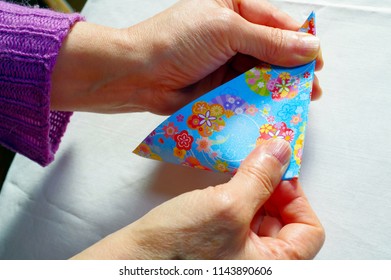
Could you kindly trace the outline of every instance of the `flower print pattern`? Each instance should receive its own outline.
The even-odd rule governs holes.
[[[150,146],[144,143],[141,143],[134,151],[134,153],[138,154],[146,158],[148,158],[156,160],[162,161],[162,158],[157,154],[153,152],[152,151]]]
[[[299,77],[292,77],[290,73],[286,72],[282,72],[279,76],[274,79],[269,85],[270,90],[273,94],[272,95],[273,100],[279,101],[285,99],[292,99],[297,96],[298,90],[298,86],[300,82],[300,81]]]
[[[207,126],[211,127],[212,125],[212,121],[216,120],[216,117],[210,115],[210,111],[208,111],[210,110],[206,111],[205,115],[201,114],[198,115],[198,116],[201,120],[199,124],[199,125],[203,125],[205,122]]]
[[[201,122],[201,118],[197,115],[192,115],[188,118],[187,123],[189,127],[189,128],[194,129],[198,129],[198,126],[199,128]]]
[[[229,171],[228,168],[228,163],[225,161],[221,160],[217,160],[214,166],[216,170],[217,170],[224,173]]]
[[[212,142],[209,138],[205,137],[203,137],[196,140],[197,147],[197,151],[202,152],[206,152],[207,154],[210,150],[211,144],[212,146]]]
[[[203,166],[199,160],[195,157],[193,156],[189,156],[191,157],[187,157],[182,163],[183,166],[186,166],[195,168],[205,170],[211,170],[207,167]]]
[[[173,138],[176,133],[177,133],[178,129],[173,122],[169,122],[166,126],[163,126],[164,136],[167,138]]]
[[[298,125],[302,120],[301,115],[299,114],[292,116],[292,118],[290,122],[292,123],[290,124]]]
[[[184,120],[184,116],[182,114],[178,114],[180,115],[177,115],[176,119],[178,122],[182,122]]]
[[[191,135],[189,135],[188,131],[184,130],[179,133],[174,136],[175,143],[176,141],[176,146],[178,149],[189,150],[190,150],[194,139]]]
[[[262,96],[269,96],[270,94],[269,89],[268,91],[269,85],[269,81],[271,77],[271,75],[267,73],[271,71],[271,66],[267,64],[262,64],[258,67],[256,67],[250,70],[245,73],[245,79],[247,84],[252,91]]]
[[[265,140],[274,139],[278,138],[279,139],[284,139],[289,142],[292,142],[294,138],[294,132],[291,128],[287,127],[286,123],[282,122],[281,122],[273,124],[267,123],[260,127],[259,131],[260,135],[257,140],[256,143],[260,144],[261,143]]]
[[[277,116],[283,119],[287,119],[291,117],[294,113],[295,115],[296,106],[294,105],[286,104],[285,103],[277,114]]]
[[[290,143],[293,141],[295,134],[293,130],[290,129],[285,131],[282,134],[282,139],[283,139]]]
[[[303,153],[304,139],[304,134],[300,134],[298,138],[295,143],[293,151],[293,155],[294,159],[298,165],[301,165],[301,161]]]
[[[186,154],[186,150],[182,149],[177,148],[179,147],[174,147],[173,152],[174,156],[180,158],[178,159],[182,159],[184,158]]]
[[[240,164],[255,146],[274,138],[283,139],[292,145],[292,160],[283,178],[288,179],[298,176],[303,152],[305,127],[307,122],[310,95],[314,75],[315,61],[305,65],[293,68],[283,68],[262,63],[227,83],[213,90],[184,107],[170,117],[147,136],[134,152],[145,157],[157,159],[199,169],[234,174],[238,168]],[[310,20],[302,27],[308,32],[312,32],[314,27],[314,21]]]
[[[257,114],[259,110],[258,109],[255,105],[251,105],[247,107],[245,111],[246,113],[247,114],[253,116],[255,116],[256,112]]]

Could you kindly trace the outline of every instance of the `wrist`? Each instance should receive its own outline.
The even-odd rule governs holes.
[[[138,105],[131,103],[134,96],[142,89],[141,83],[147,60],[142,50],[128,36],[124,36],[121,30],[85,22],[78,22],[74,26],[63,43],[52,76],[51,109],[66,111],[83,111],[102,112],[135,111]]]
[[[109,235],[104,238],[85,250],[71,258],[75,260],[90,260],[94,259],[107,260],[123,260],[128,259],[133,260],[137,259],[141,260],[152,259],[170,259],[167,255],[170,251],[167,247],[164,250],[165,245],[164,240],[161,240],[155,231],[145,231],[144,227],[139,228],[138,221]],[[154,232],[153,238],[149,238],[150,232]]]

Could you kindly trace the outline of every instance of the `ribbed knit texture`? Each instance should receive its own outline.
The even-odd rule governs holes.
[[[84,19],[78,14],[63,14],[44,9],[25,7],[0,1],[0,144],[35,161],[44,167],[53,160],[72,113],[66,112],[50,111],[51,75],[63,41],[72,26],[75,22]]]

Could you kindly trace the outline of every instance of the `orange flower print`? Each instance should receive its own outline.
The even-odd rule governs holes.
[[[141,144],[137,147],[136,152],[139,154],[145,157],[149,157],[151,154],[151,150],[149,146],[145,144]]]
[[[187,157],[183,163],[183,165],[193,167],[200,165],[200,163],[198,159],[192,156],[188,157]]]
[[[204,114],[208,109],[209,111],[209,106],[207,102],[199,101],[201,102],[196,102],[193,106],[192,110],[194,114]]]
[[[232,117],[235,113],[231,110],[225,110],[225,116],[228,118]]]
[[[217,160],[214,166],[215,169],[221,172],[226,172],[230,171],[228,169],[228,163],[224,161],[220,160]]]
[[[176,147],[174,147],[173,152],[174,156],[178,157],[178,158],[182,159],[184,158],[186,154],[186,150],[180,149]]]
[[[176,145],[178,149],[190,150],[194,139],[191,135],[190,136],[186,130],[184,130],[177,134],[174,137],[174,138]]]
[[[222,106],[218,104],[213,104],[210,108],[210,112],[211,116],[218,117],[222,116],[224,114],[224,110],[223,106]]]
[[[286,72],[284,72],[280,74],[279,77],[283,80],[289,80],[291,77],[290,73]]]

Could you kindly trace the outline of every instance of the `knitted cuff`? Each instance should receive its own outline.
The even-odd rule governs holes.
[[[48,165],[53,160],[72,113],[66,112],[50,111],[51,75],[63,41],[74,23],[84,19],[80,14],[64,14],[45,9],[25,7],[0,1],[0,144],[16,152],[24,155],[43,166]]]

